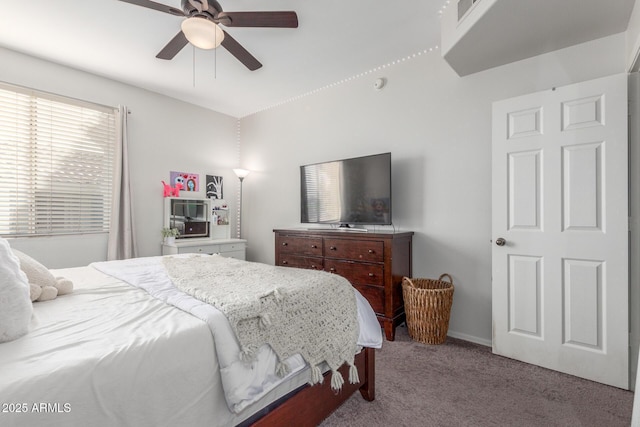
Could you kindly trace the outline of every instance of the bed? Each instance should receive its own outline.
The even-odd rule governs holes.
[[[379,324],[370,306],[356,291],[358,330],[357,353],[353,363],[358,379],[352,383],[347,379],[337,392],[329,378],[335,377],[327,363],[321,366],[326,380],[311,386],[313,370],[298,353],[287,357],[287,373],[276,374],[279,358],[269,346],[261,346],[249,363],[238,358],[239,342],[225,316],[212,306],[167,284],[163,264],[168,257],[150,257],[123,261],[95,263],[87,267],[53,270],[55,276],[64,276],[74,282],[73,292],[50,301],[34,303],[30,331],[18,339],[0,344],[0,425],[23,426],[69,425],[152,426],[316,425],[358,389],[366,400],[375,399],[374,348],[381,347],[382,339]],[[346,364],[338,370],[344,379],[353,374]],[[232,266],[240,272],[239,263]]]

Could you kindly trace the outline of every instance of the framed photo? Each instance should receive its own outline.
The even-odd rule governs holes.
[[[223,176],[206,175],[206,197],[212,199],[223,199]]]
[[[170,171],[170,185],[175,187],[176,184],[181,183],[182,187],[181,191],[199,191],[199,174]]]

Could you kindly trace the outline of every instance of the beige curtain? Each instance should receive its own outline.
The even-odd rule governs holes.
[[[113,197],[107,251],[107,260],[115,260],[133,258],[137,256],[137,244],[134,229],[134,219],[131,188],[128,158],[128,145],[127,126],[128,110],[126,106],[120,106],[116,125],[117,135],[116,160],[115,158]]]

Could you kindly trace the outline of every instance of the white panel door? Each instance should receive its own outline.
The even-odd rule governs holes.
[[[626,389],[628,385],[628,251],[627,75],[617,75],[493,103],[492,228],[492,271],[493,351],[497,354]]]

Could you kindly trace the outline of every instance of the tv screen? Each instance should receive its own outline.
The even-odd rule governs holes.
[[[351,224],[372,225],[391,225],[391,152],[373,155],[300,166],[301,182],[301,223],[312,223],[337,224],[344,226]]]

